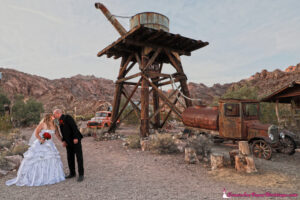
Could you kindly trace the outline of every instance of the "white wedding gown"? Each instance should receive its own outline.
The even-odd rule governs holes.
[[[18,186],[39,186],[57,183],[65,180],[65,175],[63,169],[63,165],[58,151],[52,139],[54,138],[55,132],[54,130],[43,130],[39,133],[41,137],[46,132],[51,133],[51,139],[47,140],[42,144],[40,144],[40,141],[36,139],[30,147],[24,154],[24,159],[23,159],[17,174],[17,177],[6,182],[8,186],[15,184]]]

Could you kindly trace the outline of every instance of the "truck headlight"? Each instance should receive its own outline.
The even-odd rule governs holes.
[[[273,134],[269,133],[268,135],[271,140],[274,140],[274,138]]]
[[[283,140],[285,138],[285,134],[282,132],[281,131],[280,136]]]

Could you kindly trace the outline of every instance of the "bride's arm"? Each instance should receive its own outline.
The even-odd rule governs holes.
[[[37,139],[41,142],[43,142],[43,138],[41,138],[39,134],[43,127],[43,123],[40,123],[37,127],[35,131],[35,135]]]
[[[62,141],[62,138],[59,133],[58,127],[55,125],[55,134],[59,141]]]

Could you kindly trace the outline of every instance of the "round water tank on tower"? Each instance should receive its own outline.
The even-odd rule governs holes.
[[[135,15],[131,17],[130,22],[130,29],[140,25],[144,25],[145,27],[154,29],[158,30],[162,30],[168,32],[169,32],[169,18],[161,14],[153,12],[144,12]]]

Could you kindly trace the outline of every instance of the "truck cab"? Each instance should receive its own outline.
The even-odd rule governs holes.
[[[95,117],[91,118],[92,119],[88,121],[87,126],[87,127],[92,128],[98,128],[109,127],[111,125],[112,121],[112,115],[111,111],[98,111],[97,113],[96,111]],[[120,121],[116,122],[119,123],[119,122]]]
[[[255,138],[260,138],[265,140],[269,140],[268,129],[270,126],[270,124],[263,124],[259,121],[259,117],[260,107],[259,101],[253,100],[249,100],[223,99],[219,101],[219,133],[221,137],[240,140],[251,140]]]

